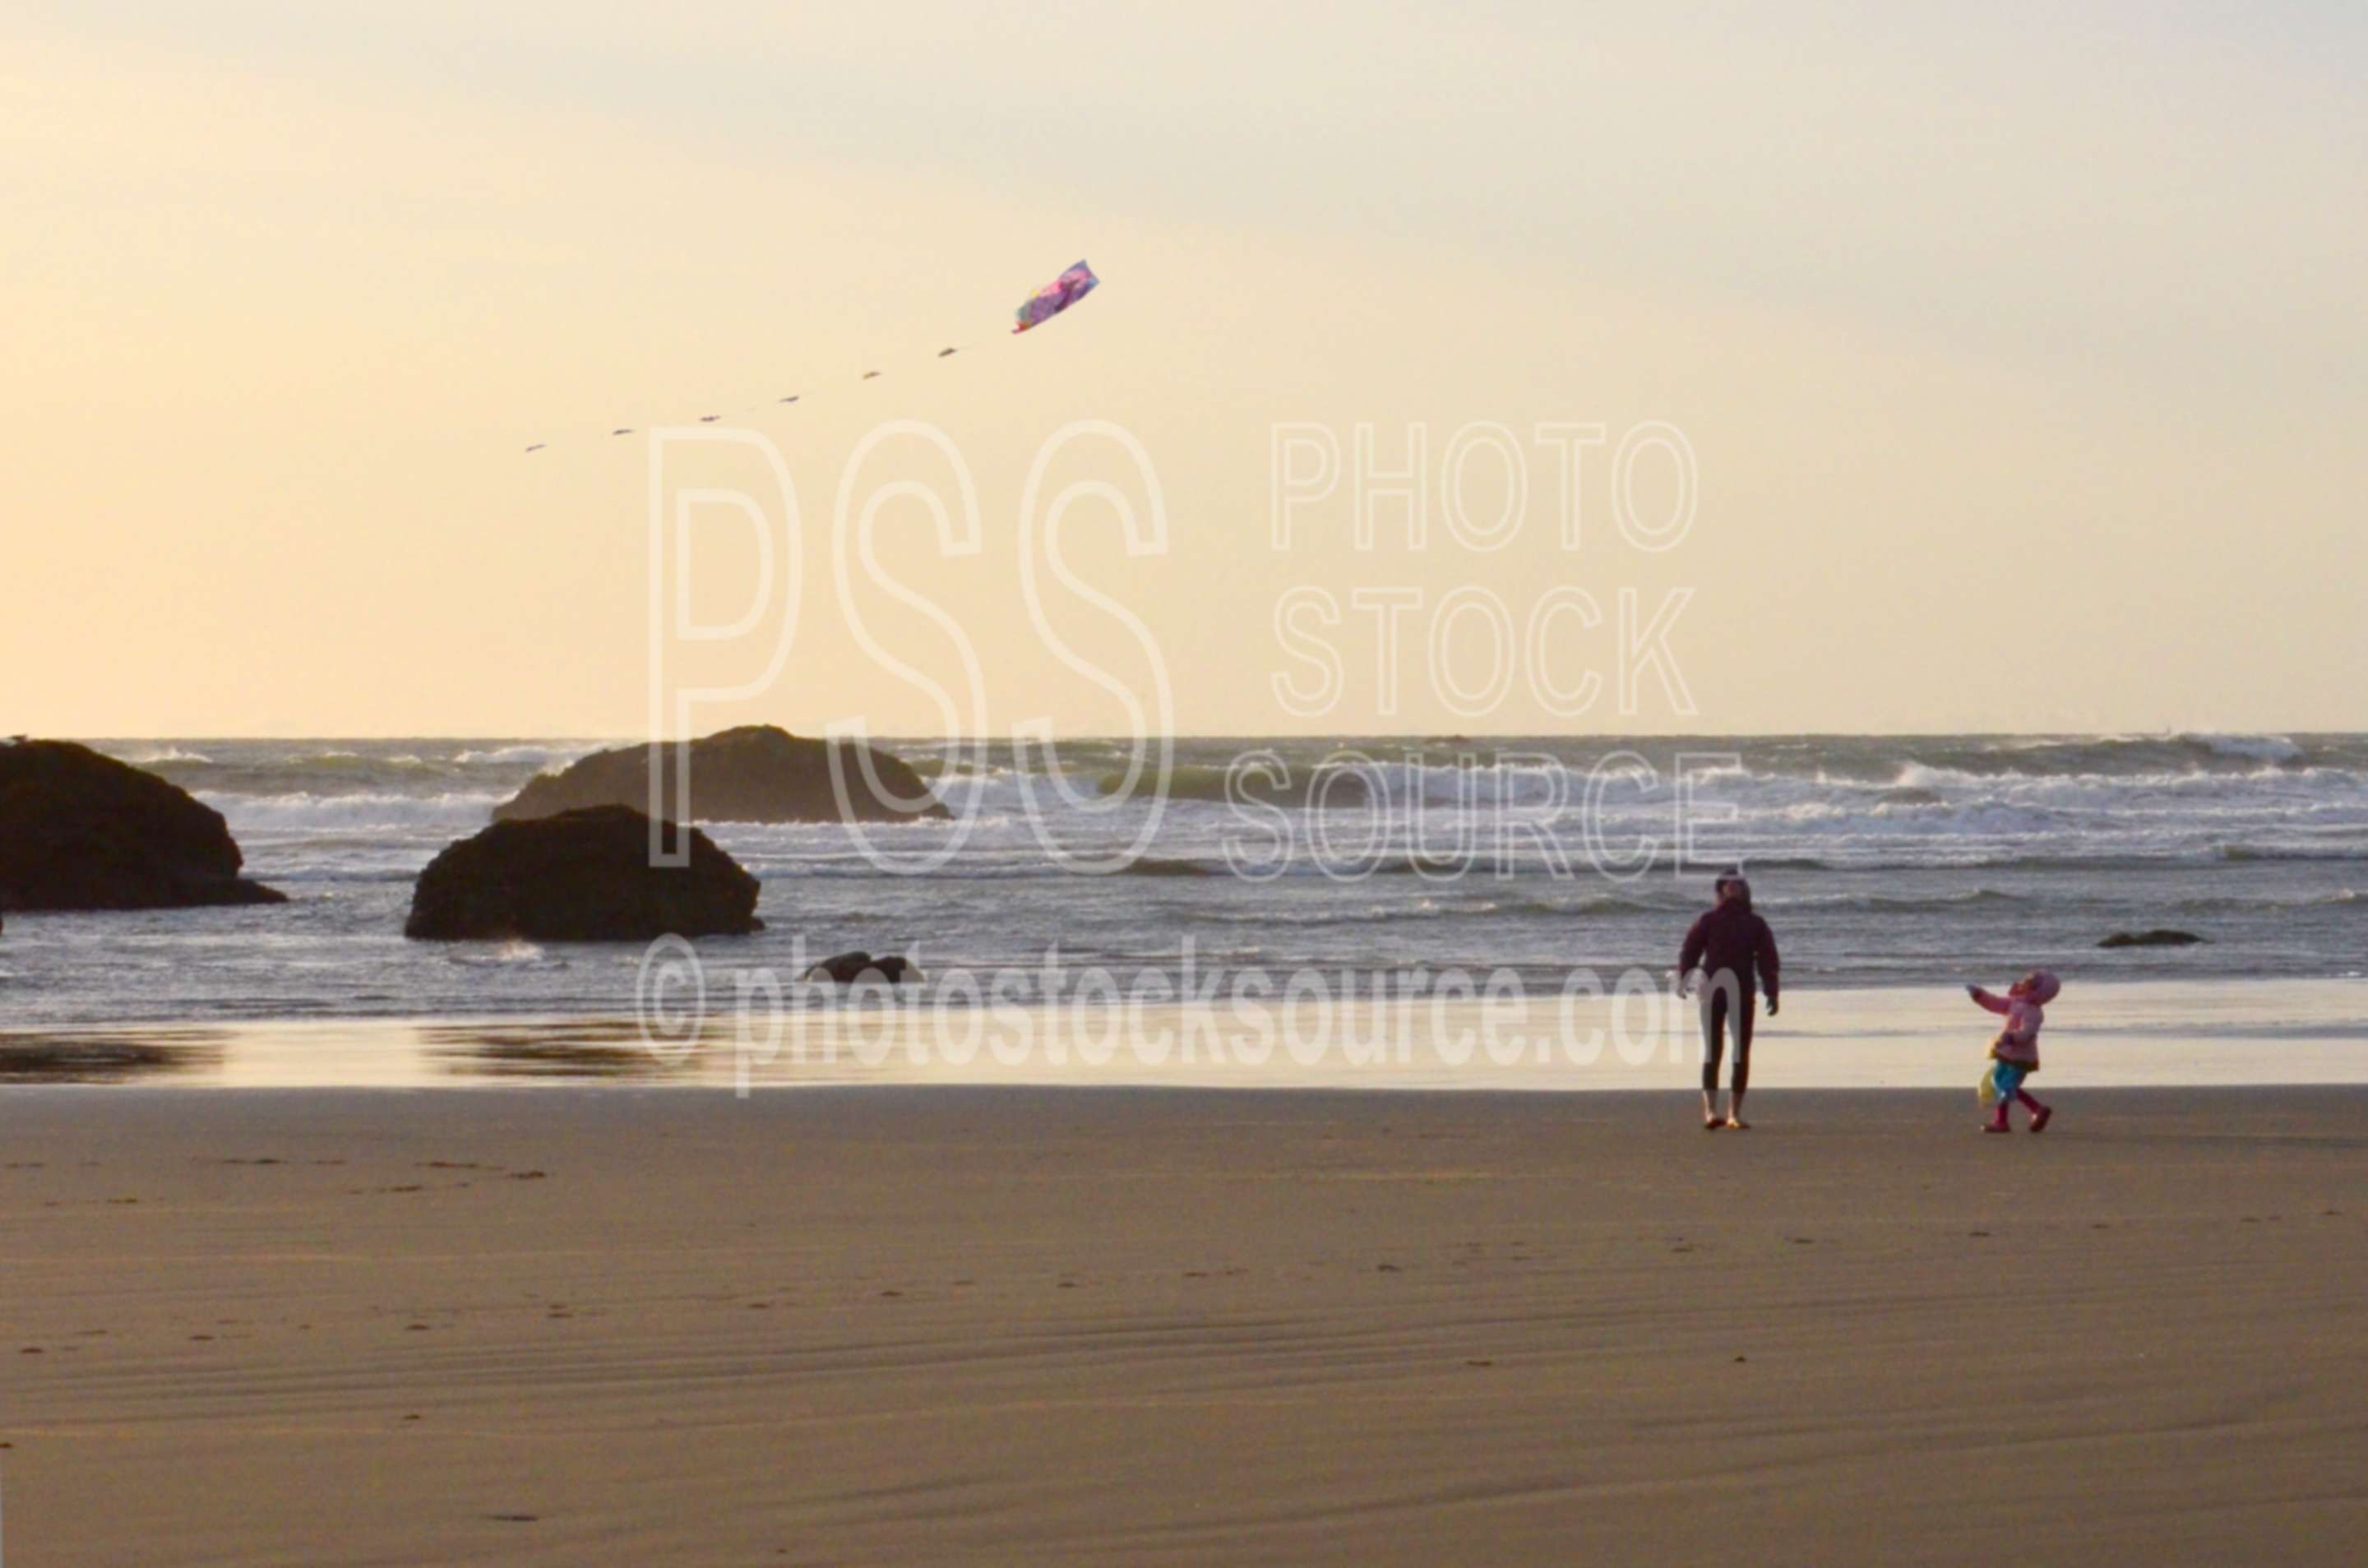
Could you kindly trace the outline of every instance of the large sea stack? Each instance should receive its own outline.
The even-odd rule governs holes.
[[[674,868],[651,864],[651,819],[628,806],[599,806],[532,820],[501,822],[446,847],[422,870],[404,934],[419,939],[653,940],[661,936],[744,935],[763,928],[755,913],[758,881],[696,828],[658,824],[670,847],[688,835],[689,864]]]
[[[286,895],[240,876],[244,858],[221,814],[163,778],[72,742],[19,740],[0,743],[0,910],[126,910],[284,903]]]
[[[899,822],[951,816],[908,764],[874,747],[795,736],[775,726],[743,726],[688,743],[690,780],[688,806],[675,799],[677,767],[684,744],[627,746],[591,754],[557,773],[540,776],[492,812],[496,821],[531,819],[589,806],[623,805],[680,822]],[[663,753],[661,792],[652,801],[652,752]],[[848,796],[843,812],[833,784],[834,754]],[[867,758],[880,789],[871,789],[864,767]]]

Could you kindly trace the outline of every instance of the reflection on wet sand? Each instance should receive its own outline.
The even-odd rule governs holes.
[[[427,1025],[418,1029],[423,1056],[437,1072],[464,1079],[626,1079],[660,1080],[693,1070],[686,1059],[651,1050],[639,1026],[629,1018],[525,1023]]]
[[[174,1077],[220,1070],[233,1037],[227,1028],[165,1027],[132,1029],[0,1030],[0,1084],[107,1084]]]
[[[1210,1003],[988,1007],[894,1006],[708,1012],[653,1039],[633,1017],[256,1020],[228,1024],[120,1023],[0,1030],[0,1086],[79,1084],[239,1088],[524,1086],[574,1083],[746,1090],[856,1084],[1146,1085],[1181,1086],[1601,1089],[1681,1088],[1698,1078],[1699,1049],[1687,1023],[1623,1039],[1618,998],[1596,996],[1503,1022],[1486,1001],[1354,1004],[1267,1015],[1263,1032]],[[2129,984],[2093,988],[2060,1027],[2048,1076],[2057,1087],[2368,1083],[2368,984],[2343,981]],[[1804,993],[1764,1030],[1770,1087],[1959,1087],[1966,1057],[1964,997],[1894,988]]]

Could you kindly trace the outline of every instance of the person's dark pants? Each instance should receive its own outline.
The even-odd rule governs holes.
[[[1725,1035],[1732,1035],[1735,1048],[1731,1084],[1734,1093],[1742,1094],[1748,1087],[1749,1055],[1756,1013],[1756,995],[1742,990],[1734,973],[1725,972],[1703,980],[1700,998],[1703,1047],[1702,1087],[1706,1094],[1716,1092]]]

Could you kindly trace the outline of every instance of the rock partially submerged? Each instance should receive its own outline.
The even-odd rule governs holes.
[[[498,823],[440,851],[419,876],[404,935],[418,939],[653,940],[662,936],[745,935],[763,928],[755,912],[759,883],[697,828],[658,824],[670,847],[688,835],[689,864],[677,867],[651,865],[651,819],[626,806],[601,806],[532,820]]]
[[[2204,943],[2207,939],[2193,933],[2169,928],[2155,928],[2140,932],[2118,932],[2106,937],[2097,944],[2100,949],[2118,949],[2138,947],[2180,947]]]
[[[903,822],[951,816],[910,766],[876,747],[793,735],[775,726],[743,726],[688,743],[690,784],[688,808],[676,800],[677,768],[685,744],[626,746],[591,754],[557,773],[539,776],[492,813],[496,821],[532,819],[595,805],[618,805],[653,812],[652,754],[657,751],[663,768],[654,813],[674,822]],[[847,793],[844,811],[833,780],[835,766]]]
[[[824,979],[837,983],[850,984],[865,982],[879,982],[892,984],[908,981],[917,982],[923,978],[920,969],[900,955],[876,957],[859,950],[827,958],[810,966],[801,979]]]
[[[18,740],[0,744],[0,910],[125,910],[284,903],[286,895],[240,876],[244,858],[221,814],[166,780],[72,742]]]

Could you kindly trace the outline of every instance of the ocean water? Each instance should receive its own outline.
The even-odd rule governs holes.
[[[1110,791],[1132,750],[1113,742],[1066,743],[1051,757],[1002,744],[882,743],[916,764],[964,823],[871,828],[709,824],[709,833],[761,880],[766,934],[700,943],[702,960],[725,971],[775,970],[846,949],[916,954],[926,970],[1036,972],[1047,956],[1125,975],[1180,971],[1321,971],[1334,982],[1421,994],[1441,971],[1510,971],[1550,991],[1573,969],[1666,971],[1716,864],[1742,862],[1779,937],[1792,988],[1938,986],[2050,964],[2079,983],[2360,978],[2368,965],[2368,735],[2244,736],[1176,740],[1168,749],[1178,794],[1160,808]],[[417,871],[534,775],[609,742],[417,738],[400,740],[108,740],[100,748],[176,781],[225,814],[255,876],[291,895],[286,906],[127,915],[14,915],[0,937],[0,1025],[35,1028],[120,1022],[630,1016],[643,955],[638,945],[414,944],[400,934]],[[1366,768],[1362,803],[1242,812],[1221,799],[1225,767],[1256,752],[1299,780],[1325,768]],[[2161,926],[2203,936],[2194,947],[2100,950],[2106,934]],[[1076,863],[1128,858],[1129,869],[1096,875]]]

